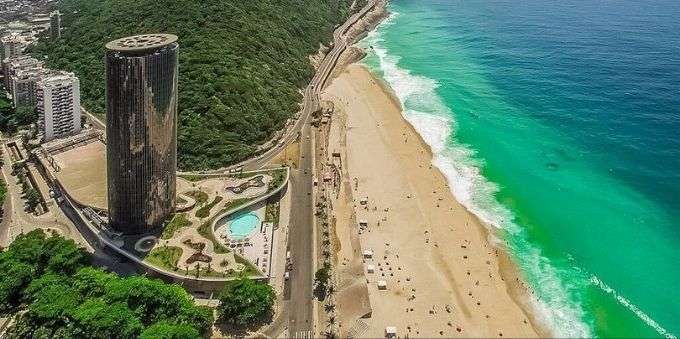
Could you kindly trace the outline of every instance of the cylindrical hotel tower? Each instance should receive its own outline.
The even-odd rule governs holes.
[[[162,225],[168,216],[174,212],[176,195],[178,62],[177,36],[166,34],[149,34],[127,37],[106,43],[107,104],[107,153],[109,226],[125,234],[139,234],[153,231]]]

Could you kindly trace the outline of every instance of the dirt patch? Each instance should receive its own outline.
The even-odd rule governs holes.
[[[60,169],[55,175],[74,199],[83,204],[103,209],[107,209],[107,175],[106,152],[106,145],[98,141],[96,141],[53,156]]]

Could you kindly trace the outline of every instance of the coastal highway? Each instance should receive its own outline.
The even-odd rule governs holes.
[[[290,227],[288,243],[290,250],[293,265],[287,285],[288,295],[290,299],[287,304],[289,317],[288,322],[289,337],[306,338],[313,338],[313,307],[312,282],[314,262],[313,249],[314,244],[313,237],[313,173],[312,169],[313,150],[310,125],[306,124],[301,132],[300,163],[299,169],[292,169],[290,179],[291,198]]]
[[[319,107],[319,96],[336,65],[340,56],[346,49],[348,45],[346,34],[349,28],[367,13],[376,5],[374,0],[335,30],[333,48],[322,61],[314,77],[304,92],[303,110],[295,126],[278,145],[261,156],[244,165],[244,169],[253,169],[262,167],[267,163],[299,135],[300,139],[300,156],[298,169],[291,169],[290,186],[292,196],[291,203],[289,245],[293,266],[286,286],[290,299],[287,303],[288,325],[288,336],[292,338],[313,338],[315,333],[313,307],[313,273],[315,259],[314,252],[314,234],[313,165],[314,155],[312,130],[309,116]]]
[[[315,75],[303,92],[303,106],[299,116],[294,126],[282,137],[280,142],[262,154],[258,156],[228,167],[227,169],[232,169],[241,167],[245,170],[252,170],[261,168],[268,163],[277,155],[298,137],[305,125],[309,123],[311,114],[319,108],[319,96],[324,88],[338,61],[340,56],[347,48],[351,42],[347,41],[347,31],[376,6],[376,0],[370,0],[364,8],[350,17],[347,21],[340,26],[336,28],[333,34],[334,40],[331,51],[326,55],[320,64]]]

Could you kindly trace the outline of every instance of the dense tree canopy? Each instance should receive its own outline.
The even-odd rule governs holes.
[[[272,313],[275,297],[275,293],[270,285],[246,278],[242,278],[226,284],[219,298],[221,303],[218,310],[220,318],[229,323],[240,326],[252,324],[266,319]]]
[[[0,255],[0,307],[1,312],[15,312],[22,309],[15,323],[6,333],[6,338],[134,338],[138,337],[153,338],[199,338],[210,329],[213,319],[212,311],[208,308],[195,306],[192,299],[180,286],[166,284],[160,281],[138,276],[123,278],[89,266],[87,253],[72,241],[59,236],[48,237],[41,231],[34,231],[20,236]]]
[[[5,311],[17,306],[21,302],[22,292],[34,279],[46,274],[72,274],[89,262],[89,255],[72,241],[56,236],[48,237],[41,231],[33,231],[25,235],[18,237],[4,252],[0,253],[0,276],[0,312]]]
[[[255,152],[256,146],[271,137],[299,107],[301,99],[300,89],[307,84],[314,72],[307,57],[317,51],[320,43],[330,41],[334,26],[347,17],[351,0],[201,0],[62,0],[59,5],[62,13],[64,30],[61,39],[55,42],[43,38],[33,49],[33,53],[47,58],[46,62],[49,67],[73,71],[80,77],[82,101],[87,109],[100,115],[105,112],[104,45],[107,41],[129,35],[164,32],[178,35],[180,47],[179,108],[179,162],[182,169],[199,169],[220,167],[243,159]]]
[[[18,127],[27,125],[36,122],[38,115],[34,107],[27,106],[13,107],[12,102],[3,95],[0,95],[0,130],[12,133],[17,131]],[[5,92],[4,86],[0,86],[0,94]]]

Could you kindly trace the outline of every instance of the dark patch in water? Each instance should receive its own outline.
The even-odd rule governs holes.
[[[547,162],[546,167],[547,169],[553,171],[557,171],[559,168],[559,164],[552,162],[548,163]]]

